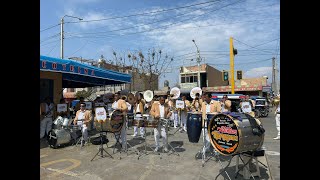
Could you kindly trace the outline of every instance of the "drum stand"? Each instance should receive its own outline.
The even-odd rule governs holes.
[[[169,142],[168,136],[169,137],[168,131],[169,127],[169,122],[171,121],[167,120],[167,122],[165,126],[165,128],[167,135],[168,146],[170,146],[170,148],[168,152],[166,152],[170,154],[167,155],[173,154],[177,154],[175,155],[180,156],[178,152],[176,152],[174,147],[172,146],[171,145]],[[172,153],[169,153],[171,151],[172,149]]]
[[[138,161],[139,159],[143,154],[146,155],[150,155],[146,152],[148,151],[146,150],[148,146],[151,150],[152,148],[152,152],[158,155],[159,155],[161,154],[158,152],[154,152],[155,149],[150,146],[147,142],[147,127],[145,127],[144,140],[145,140],[144,145],[144,150],[140,151],[139,150],[140,154],[139,152]],[[162,158],[160,155],[160,160]],[[153,136],[152,130],[151,133]]]
[[[223,171],[220,172],[217,177],[223,172],[225,172],[228,177],[230,179],[228,180],[232,180],[231,179],[228,173],[226,172],[228,171],[225,171],[226,167],[224,169],[223,166],[223,165],[220,159],[219,158],[219,154],[214,150],[216,152],[210,152],[210,155],[213,155],[207,159],[206,158],[206,143],[205,136],[206,138],[205,130],[207,127],[207,119],[205,119],[203,123],[201,124],[203,124],[202,133],[203,145],[202,147],[195,156],[197,158],[201,153],[202,155],[202,167],[204,167],[204,164],[209,161],[212,157],[214,157],[219,161],[220,165],[223,169]],[[229,163],[227,166],[228,167],[231,161],[231,159]]]
[[[93,160],[99,153],[100,151],[100,155],[99,156],[103,158],[106,157],[103,153],[104,151],[110,158],[114,159],[113,158],[111,155],[111,154],[108,153],[103,147],[103,131],[101,131],[100,134],[100,145],[99,150],[96,154],[91,160],[92,162]]]
[[[139,150],[132,146],[127,140],[127,132],[126,135],[126,143],[124,149],[124,150],[127,154],[128,157],[128,144],[129,146],[129,147],[134,149],[134,152],[138,155],[139,154]],[[126,133],[127,131],[127,125],[126,126]],[[127,124],[129,123],[125,123]]]

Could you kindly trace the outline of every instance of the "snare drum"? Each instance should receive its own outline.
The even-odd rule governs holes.
[[[211,118],[210,122],[208,126],[208,133],[210,141],[213,146],[220,154],[225,155],[231,155],[244,152],[253,151],[257,149],[261,148],[264,140],[264,134],[256,135],[252,133],[253,127],[252,127],[248,118],[245,114],[241,113],[236,113],[237,118],[223,113],[220,113]],[[255,118],[255,120],[259,126],[261,124],[259,120]]]

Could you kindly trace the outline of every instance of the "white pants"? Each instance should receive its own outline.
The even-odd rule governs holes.
[[[87,141],[88,137],[88,128],[85,123],[84,125],[82,121],[77,121],[77,125],[81,127],[82,137],[83,139],[81,140]]]
[[[158,127],[159,128],[154,128],[154,132],[155,144],[158,149],[160,147],[159,143],[160,133],[159,133],[161,130],[161,135],[163,140],[163,144],[164,148],[168,148],[167,136],[165,128],[159,124]]]
[[[136,136],[138,133],[138,127],[136,126],[134,126],[134,135]],[[144,133],[144,127],[140,127],[140,135],[142,135],[143,137]]]
[[[52,117],[47,117],[43,119],[40,123],[40,139],[44,137],[45,133],[48,135],[48,133],[52,128],[52,124],[53,122]]]
[[[174,123],[174,127],[175,129],[178,125],[178,113],[176,112],[172,112],[171,119],[171,121],[172,119]]]
[[[180,124],[181,128],[183,125],[183,128],[186,132],[187,130],[186,124],[187,120],[187,112],[183,111],[181,111],[181,126]]]
[[[278,133],[278,135],[276,135],[280,137],[280,114],[276,114],[275,121],[276,119],[276,126]]]

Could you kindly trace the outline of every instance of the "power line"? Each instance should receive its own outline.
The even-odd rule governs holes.
[[[263,50],[257,48],[253,46],[249,45],[234,38],[234,40],[235,40],[241,43],[250,47],[258,50],[263,51]],[[268,51],[264,51],[264,52],[273,53],[269,51]]]
[[[170,19],[185,15],[193,12],[186,12],[188,13],[183,13],[175,16],[173,17],[163,19],[156,21],[154,21],[150,23],[137,25],[129,27],[118,29],[108,31],[96,32],[79,33],[77,34],[103,34],[107,33],[120,31],[132,29],[138,27],[142,27],[144,26],[153,24],[161,22],[167,20],[172,20]],[[204,8],[203,7],[201,8],[196,9],[196,10],[200,10]],[[206,7],[208,7],[212,5],[214,4],[212,4],[208,6]],[[76,34],[78,33],[73,33]]]
[[[155,11],[143,13],[135,14],[124,16],[119,16],[107,18],[92,20],[83,21],[71,22],[67,22],[70,23],[77,23],[94,22],[108,20],[114,19],[125,18],[131,17],[144,15],[158,13],[163,12],[170,11],[178,9],[186,8],[196,6],[210,3],[220,1],[222,0],[211,0],[213,1],[209,1],[195,4],[191,5],[178,7],[174,8],[166,9]]]
[[[54,25],[52,26],[42,30],[39,31],[42,32],[50,29],[60,25],[62,23],[58,23],[60,24]]]
[[[83,45],[78,49],[70,55],[68,56],[71,56],[75,54],[77,52],[83,48],[87,45],[89,41],[87,41],[83,44],[85,45]]]
[[[175,22],[176,23],[170,23],[172,24],[162,26],[155,28],[143,31],[138,32],[130,33],[119,35],[118,36],[128,35],[132,35],[136,34],[149,32],[154,30],[158,30],[170,27],[172,27],[172,25],[189,20],[194,19],[196,18],[212,12],[220,10],[223,8],[236,4],[242,1],[245,1],[243,0],[239,0],[239,1],[232,3],[226,5],[218,9],[215,9],[211,11],[205,13],[198,16],[193,17],[193,18],[183,20]],[[99,36],[93,36],[89,37],[91,36],[83,37],[76,37],[79,38],[101,38],[106,37],[101,35]],[[73,37],[68,37],[71,38]],[[108,37],[110,37],[109,35]]]

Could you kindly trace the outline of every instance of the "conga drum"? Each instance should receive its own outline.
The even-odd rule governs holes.
[[[208,131],[209,138],[211,143],[216,150],[221,154],[226,156],[233,155],[245,152],[252,152],[258,149],[262,146],[264,139],[264,133],[257,135],[253,133],[253,129],[248,118],[254,118],[250,116],[243,113],[236,113],[233,116],[222,113],[213,116],[209,122]],[[258,119],[254,119],[259,126],[261,124]]]
[[[202,116],[201,112],[188,112],[187,119],[187,131],[189,142],[194,143],[198,143],[200,138],[202,127]]]

